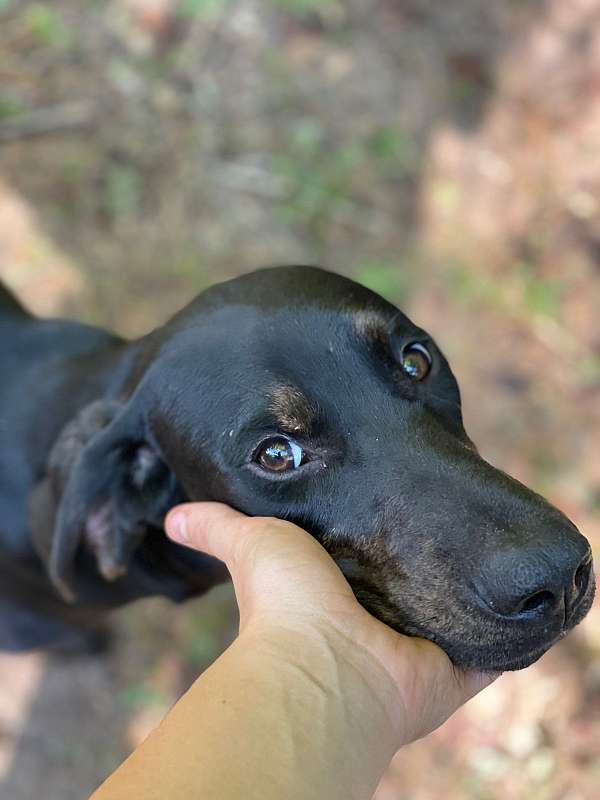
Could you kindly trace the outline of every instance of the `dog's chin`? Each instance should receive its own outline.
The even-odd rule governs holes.
[[[463,642],[457,643],[442,639],[434,634],[428,635],[423,632],[422,636],[438,644],[446,653],[455,666],[465,670],[492,673],[498,673],[521,670],[532,665],[542,656],[558,641],[565,636],[565,631],[552,640],[542,645],[523,650],[519,647],[512,647],[508,641],[498,645],[488,645],[483,647],[476,644],[471,646]]]

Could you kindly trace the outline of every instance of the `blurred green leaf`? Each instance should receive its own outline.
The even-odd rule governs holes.
[[[560,283],[541,278],[536,273],[534,266],[528,262],[521,261],[516,264],[513,270],[514,277],[521,282],[525,307],[530,313],[554,318],[558,318],[560,314],[561,292],[562,287]]]
[[[409,171],[413,171],[418,164],[418,153],[415,141],[401,129],[394,127],[382,127],[366,139],[366,148],[371,155],[387,164],[397,165]]]
[[[360,265],[357,275],[357,280],[368,288],[395,302],[405,302],[413,283],[413,278],[408,270],[399,264],[395,263],[383,263],[373,262]]]
[[[272,168],[274,173],[286,179],[289,195],[280,205],[278,211],[285,221],[290,223],[299,222],[311,228],[313,235],[318,237],[331,221],[337,210],[348,202],[354,192],[355,175],[366,165],[366,151],[361,142],[347,142],[335,149],[331,148],[318,122],[308,119],[290,133],[290,147],[272,158]]]
[[[528,309],[533,313],[555,318],[559,317],[560,307],[560,288],[556,285],[546,281],[536,280],[529,283],[525,286],[525,303]]]
[[[438,180],[434,185],[432,189],[432,197],[438,207],[446,213],[450,213],[456,210],[462,198],[462,193],[461,188],[457,182],[447,179],[442,180]]]
[[[0,120],[4,120],[17,115],[23,111],[23,105],[20,101],[13,97],[0,95]]]
[[[57,49],[67,49],[71,42],[71,35],[54,9],[51,8],[49,4],[38,3],[34,3],[27,8],[24,15],[25,23],[31,34],[38,40],[40,44]]]
[[[487,304],[494,307],[501,307],[503,303],[503,297],[501,289],[485,272],[479,272],[460,265],[452,265],[445,273],[447,279],[448,287],[459,301],[468,304]]]
[[[312,14],[327,15],[332,11],[337,9],[339,4],[334,0],[271,0],[271,4],[295,16],[302,17]]]
[[[211,662],[221,651],[219,640],[216,634],[210,630],[197,630],[187,645],[187,656],[190,662],[195,665],[204,665]]]
[[[142,183],[140,174],[135,168],[129,165],[115,164],[109,168],[106,180],[106,201],[107,209],[111,217],[118,219],[122,217],[134,217],[140,212]]]
[[[293,149],[306,156],[312,156],[318,153],[323,144],[324,138],[324,131],[322,126],[317,119],[310,118],[298,121],[293,130],[291,137],[291,142]]]
[[[183,14],[189,16],[201,16],[209,17],[216,16],[224,11],[231,4],[231,0],[181,0],[180,10]]]
[[[594,486],[589,489],[586,504],[588,509],[591,513],[600,514],[600,486]]]
[[[162,692],[155,688],[146,684],[132,685],[120,693],[120,698],[121,704],[128,708],[133,709],[153,707],[165,705],[167,701]]]
[[[600,357],[592,354],[578,362],[578,375],[582,383],[590,385],[594,385],[600,383]]]

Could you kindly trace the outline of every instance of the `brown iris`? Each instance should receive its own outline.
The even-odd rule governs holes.
[[[410,378],[416,381],[421,381],[429,374],[431,367],[432,360],[429,352],[425,346],[419,343],[413,343],[406,346],[403,350],[401,364],[403,370]]]
[[[256,454],[255,459],[260,466],[269,471],[281,473],[298,467],[301,465],[304,455],[301,447],[296,443],[283,437],[272,437],[261,444]]]

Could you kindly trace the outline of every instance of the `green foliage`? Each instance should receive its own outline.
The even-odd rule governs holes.
[[[359,282],[393,302],[398,303],[406,302],[408,296],[412,287],[414,276],[407,268],[400,264],[393,262],[367,262],[360,266],[356,277]]]
[[[562,288],[561,283],[538,277],[531,265],[519,261],[507,270],[500,280],[484,271],[459,265],[451,266],[447,273],[448,285],[459,301],[474,305],[487,305],[503,311],[509,311],[530,317],[548,317],[557,320],[560,316],[560,309]],[[515,306],[515,299],[520,299],[519,305]]]
[[[31,34],[41,45],[62,50],[67,49],[71,43],[71,36],[57,13],[48,3],[34,3],[28,7],[24,13],[25,24]]]
[[[205,665],[211,662],[219,653],[219,639],[215,632],[208,630],[204,630],[199,627],[187,644],[186,655],[189,662],[193,665]]]
[[[317,118],[306,118],[297,123],[291,134],[291,150],[300,156],[311,157],[317,156],[324,146],[325,136],[325,131]]]
[[[560,313],[561,292],[562,288],[558,282],[543,279],[536,275],[533,267],[525,262],[519,262],[514,269],[517,279],[521,281],[523,289],[523,295],[525,307],[531,314],[549,317],[555,319],[559,317]]]
[[[284,178],[289,188],[289,198],[281,204],[280,211],[286,222],[299,221],[309,226],[315,232],[321,231],[330,221],[337,209],[346,202],[352,191],[351,187],[353,174],[361,159],[360,150],[351,144],[343,145],[334,152],[319,144],[317,139],[309,138],[316,133],[304,128],[294,136],[289,151],[273,157],[273,169],[276,174]]]
[[[142,180],[139,171],[130,165],[114,164],[108,170],[106,178],[106,195],[105,199],[107,211],[110,217],[117,220],[124,217],[136,217],[139,213],[141,204]]]
[[[600,487],[591,487],[588,493],[587,502],[587,507],[590,513],[594,513],[600,515]]]
[[[560,306],[560,287],[548,281],[538,280],[529,281],[524,285],[525,303],[527,308],[534,314],[555,318],[559,316]]]
[[[578,362],[578,372],[579,380],[585,385],[594,386],[600,384],[600,358],[594,354],[590,354]]]
[[[563,469],[563,465],[561,460],[546,440],[539,448],[535,448],[529,455],[529,459],[530,465],[533,471],[535,487],[540,492],[546,494],[551,493]]]
[[[381,180],[381,170],[385,170],[385,179],[404,177],[412,167],[416,158],[414,146],[402,130],[389,127],[381,128],[359,139],[352,139],[333,146],[330,137],[318,119],[307,118],[296,123],[290,134],[286,148],[272,159],[273,172],[283,178],[288,188],[288,196],[278,210],[287,223],[299,222],[310,228],[313,235],[319,237],[341,208],[348,205],[356,194],[371,183]]]
[[[163,694],[156,688],[143,683],[130,686],[120,694],[120,701],[122,705],[129,709],[136,709],[162,706],[166,705],[167,701]]]
[[[448,286],[458,300],[468,305],[487,305],[498,307],[502,307],[502,288],[485,272],[481,272],[459,265],[451,265],[445,273]]]
[[[193,17],[214,17],[225,11],[231,3],[231,0],[182,0],[180,6],[180,10],[183,15]]]
[[[402,171],[408,173],[415,172],[418,166],[419,157],[415,140],[401,129],[396,127],[385,126],[374,132],[366,141],[366,149],[369,154],[380,161],[387,167],[391,166],[398,168]]]
[[[334,0],[271,0],[271,4],[289,13],[294,16],[301,18],[314,14],[321,16],[327,16],[339,9],[339,3]]]
[[[437,180],[432,189],[432,198],[438,208],[446,213],[450,214],[456,211],[462,199],[461,195],[462,193],[461,187],[454,181],[446,179],[447,180]]]
[[[230,641],[229,634],[233,635],[233,631],[237,626],[233,623],[237,616],[235,600],[231,586],[217,587],[207,596],[197,612],[188,616],[188,628],[182,642],[182,648],[188,663],[196,669],[204,669],[220,654]]]
[[[8,119],[17,115],[23,111],[23,105],[17,98],[10,96],[4,96],[0,95],[0,121]]]
[[[61,178],[68,183],[77,185],[87,178],[86,171],[86,164],[80,158],[70,153],[69,155],[63,162],[61,166]]]

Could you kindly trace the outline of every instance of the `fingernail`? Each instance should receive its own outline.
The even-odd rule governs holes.
[[[182,512],[178,512],[169,518],[168,530],[168,534],[171,539],[185,543],[189,542],[190,539],[186,515]]]

